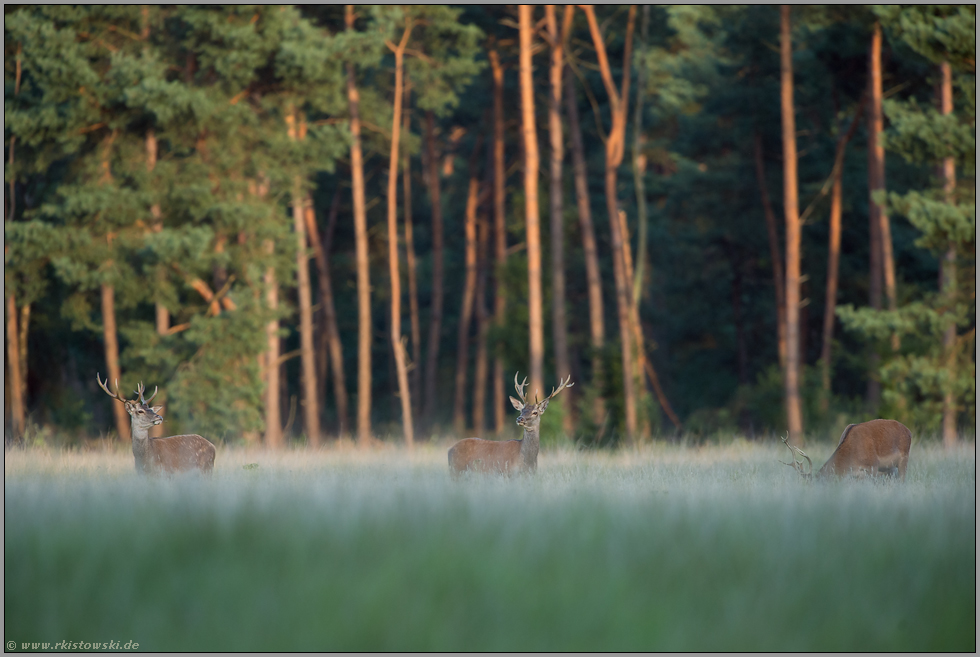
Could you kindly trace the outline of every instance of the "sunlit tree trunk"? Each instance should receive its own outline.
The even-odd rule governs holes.
[[[15,296],[11,293],[7,295],[6,308],[6,329],[7,355],[6,360],[9,377],[8,381],[10,397],[11,430],[14,438],[20,437],[24,429],[26,417],[22,389],[19,383],[22,379],[19,354],[17,308]]]
[[[114,299],[114,287],[103,283],[101,287],[101,303],[103,322],[103,333],[107,371],[107,375],[114,387],[121,377]],[[121,440],[130,440],[130,424],[127,412],[121,404],[113,403],[112,406],[117,432]]]
[[[472,316],[477,274],[476,270],[477,250],[477,208],[479,197],[479,182],[475,169],[475,156],[470,160],[470,177],[464,223],[465,241],[465,278],[458,330],[456,367],[454,385],[453,426],[457,437],[462,438],[465,431],[465,403],[470,321]]]
[[[477,341],[474,372],[473,417],[473,425],[476,436],[483,436],[485,429],[486,386],[488,370],[487,341],[490,319],[487,312],[486,301],[486,286],[488,275],[489,224],[485,212],[479,212],[477,224],[477,277],[475,307],[477,327]]]
[[[433,113],[429,110],[426,114],[425,143],[427,157],[429,194],[432,211],[432,303],[426,357],[424,414],[426,426],[432,426],[436,402],[436,377],[441,334],[444,290],[443,285],[443,233],[439,170],[435,146],[435,123]]]
[[[343,353],[338,328],[327,253],[320,240],[316,224],[315,214],[311,199],[307,199],[306,220],[307,234],[310,239],[317,265],[319,286],[322,308],[324,342],[321,346],[329,356],[338,420],[338,434],[343,437],[347,430],[348,399],[343,364]],[[338,194],[331,208],[332,219],[336,219]],[[326,372],[321,372],[317,377],[326,389]]]
[[[399,395],[402,409],[403,433],[406,446],[410,448],[414,446],[414,427],[405,348],[401,333],[401,286],[398,249],[397,209],[398,205],[397,190],[403,83],[403,68],[404,52],[413,28],[413,21],[408,18],[401,40],[397,46],[389,45],[395,56],[395,82],[393,106],[392,133],[389,169],[387,209],[390,288],[391,294],[391,339],[395,361]]]
[[[764,157],[761,136],[757,131],[754,142],[756,173],[767,227],[770,255],[772,263],[774,288],[776,297],[777,325],[777,342],[779,363],[781,372],[785,372],[786,362],[786,322],[785,291],[782,262],[783,258],[780,250],[776,217],[771,205],[765,176]]]
[[[605,189],[613,255],[614,275],[622,355],[625,425],[627,437],[635,437],[637,428],[636,395],[634,380],[634,365],[630,308],[629,283],[626,276],[623,252],[624,247],[622,231],[618,220],[617,169],[623,158],[629,93],[631,50],[636,7],[631,5],[629,11],[624,54],[624,71],[621,93],[616,90],[606,53],[604,42],[591,5],[582,7],[587,17],[603,80],[609,98],[612,124],[605,146]]]
[[[789,5],[781,5],[781,19],[780,47],[781,55],[781,104],[784,171],[784,204],[786,228],[786,326],[787,344],[786,365],[784,377],[785,403],[790,442],[801,445],[803,432],[799,384],[800,358],[799,339],[800,253],[800,234],[797,181],[797,158],[793,94],[792,39]]]
[[[371,341],[372,336],[369,262],[363,162],[360,134],[359,96],[355,81],[354,62],[347,62],[347,90],[350,113],[352,187],[357,277],[359,334],[358,349],[358,395],[357,430],[358,442],[365,447],[371,439]],[[346,5],[345,20],[347,29],[353,32],[355,16],[352,5]]]
[[[264,440],[266,447],[276,449],[282,446],[282,432],[280,392],[280,350],[279,321],[275,318],[266,323],[265,382],[265,435]],[[271,312],[277,313],[279,300],[275,268],[271,265],[266,268],[264,280],[266,304]],[[264,240],[264,251],[271,258],[275,251],[273,240]]]
[[[302,187],[301,176],[296,176],[293,182],[292,207],[296,239],[297,287],[300,315],[300,339],[302,386],[303,395],[302,406],[304,426],[310,446],[318,447],[321,437],[319,407],[316,380],[315,353],[313,343],[313,336],[311,288],[306,223],[306,213],[305,202],[307,197]],[[291,107],[286,117],[287,121],[288,134],[291,140],[304,140],[306,131],[305,118],[297,115],[295,107]]]
[[[28,338],[31,309],[31,304],[23,304],[20,309],[19,322],[18,351],[18,356],[20,364],[20,372],[21,376],[20,380],[21,394],[25,408],[28,404],[27,384],[28,378]]]
[[[957,290],[956,251],[955,241],[951,240],[941,262],[941,290],[947,309],[946,325],[943,335],[943,347],[945,358],[945,368],[948,381],[943,397],[943,421],[942,426],[943,444],[947,447],[953,447],[957,442],[957,407],[953,387],[956,377],[956,330],[954,308]],[[950,115],[953,110],[952,76],[949,62],[945,61],[941,65],[940,110],[943,115]],[[954,157],[948,157],[943,160],[942,167],[946,204],[955,204],[956,175]]]
[[[833,180],[829,221],[830,225],[828,252],[828,263],[825,298],[825,304],[821,355],[820,359],[822,387],[821,410],[827,413],[831,391],[831,354],[838,282],[842,215],[842,184],[844,159],[846,148],[856,129],[864,106],[863,98],[857,108],[849,130],[838,139],[832,176]]]
[[[602,360],[601,356],[604,345],[604,315],[601,276],[597,251],[595,233],[592,220],[583,143],[571,69],[566,66],[565,77],[566,92],[565,94],[572,148],[574,181],[581,236],[583,245],[589,306],[589,321],[593,386],[600,390],[602,385]],[[605,405],[602,396],[596,393],[593,409],[593,421],[597,424],[602,423],[605,413]],[[565,9],[570,12],[572,5]]]
[[[873,29],[870,53],[870,81],[871,87],[869,116],[870,120],[869,148],[873,153],[873,164],[875,169],[873,194],[879,191],[883,194],[885,189],[885,156],[881,138],[883,130],[881,57],[882,35],[880,24],[876,22]],[[889,311],[897,311],[897,298],[895,272],[890,223],[884,203],[876,203],[873,198],[871,202],[877,206],[876,213],[879,225],[878,232],[879,243],[881,250],[881,265],[886,297],[888,301]],[[896,332],[891,339],[892,348],[897,351],[900,346],[899,337]]]
[[[412,358],[413,366],[410,373],[412,382],[413,417],[417,418],[421,410],[422,374],[421,337],[418,296],[416,255],[414,245],[412,206],[411,158],[406,151],[403,162],[403,196],[406,263],[409,291],[410,326],[412,341]],[[404,112],[403,128],[407,135],[410,130],[410,115],[406,108]],[[406,94],[407,99],[410,90],[407,85]]]
[[[487,52],[492,67],[493,89],[493,175],[494,259],[495,265],[494,322],[501,329],[506,323],[506,299],[501,279],[507,259],[505,207],[505,153],[503,95],[503,68],[500,63],[499,55],[494,47]],[[492,383],[493,390],[494,426],[496,433],[501,433],[505,428],[507,402],[505,390],[505,377],[503,359],[499,353],[495,353]]]
[[[158,141],[154,131],[151,127],[147,132],[145,140],[146,152],[146,165],[148,173],[152,174],[156,166],[158,155]],[[155,322],[157,335],[164,336],[169,335],[170,321],[169,309],[158,299],[155,303]],[[151,231],[156,232],[163,231],[161,205],[157,202],[153,202],[150,207],[151,221]],[[166,281],[166,272],[161,266],[156,273],[156,280],[157,290],[162,289]],[[163,425],[157,425],[150,428],[149,437],[160,437],[164,435],[165,429]],[[157,404],[166,406],[166,390],[160,390],[157,399]]]
[[[550,179],[549,197],[550,209],[552,304],[552,324],[556,370],[558,378],[562,380],[570,374],[565,299],[563,184],[564,141],[561,117],[561,100],[563,87],[564,53],[564,40],[570,28],[572,9],[566,7],[562,33],[559,34],[554,5],[545,5],[546,21],[549,37],[552,43],[551,54],[549,101]],[[574,425],[573,413],[574,404],[570,396],[562,400],[567,411],[564,415],[564,431],[571,435]]]
[[[525,160],[524,173],[526,237],[528,259],[529,349],[530,391],[543,394],[543,367],[544,351],[541,267],[540,222],[538,191],[539,159],[536,125],[534,111],[534,96],[532,67],[533,7],[529,5],[519,5],[520,77],[523,140]]]

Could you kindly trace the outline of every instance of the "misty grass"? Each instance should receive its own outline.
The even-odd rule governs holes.
[[[277,454],[219,451],[213,478],[137,479],[130,456],[114,453],[8,452],[5,461],[5,641],[136,641],[146,650],[719,650],[974,651],[976,632],[975,450],[972,444],[953,452],[914,445],[906,483],[856,480],[835,485],[805,484],[791,469],[778,465],[777,446],[739,443],[702,449],[661,446],[615,453],[544,452],[535,478],[472,477],[454,485],[449,479],[443,447],[365,453],[352,450]],[[816,446],[814,457],[829,456],[830,446]]]

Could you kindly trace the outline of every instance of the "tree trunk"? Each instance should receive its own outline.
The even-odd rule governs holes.
[[[338,328],[327,253],[320,241],[312,201],[309,201],[306,208],[306,219],[307,233],[311,242],[317,264],[319,289],[322,301],[323,337],[320,349],[324,351],[324,360],[328,352],[331,370],[338,420],[338,436],[346,435],[347,427],[348,400],[343,365],[343,353]],[[332,220],[336,217],[339,195],[336,194],[330,210]],[[318,377],[326,389],[326,371],[321,371]]]
[[[570,28],[573,6],[566,6],[562,33],[559,34],[554,5],[545,5],[548,34],[552,43],[551,54],[549,108],[550,170],[550,185],[549,192],[550,212],[552,300],[552,324],[557,376],[561,380],[570,375],[565,296],[563,194],[563,176],[564,142],[561,115],[562,80],[564,65],[564,42]],[[564,408],[569,409],[564,415],[564,430],[567,436],[573,432],[574,422],[572,414],[574,404],[570,397],[563,400]]]
[[[457,353],[454,390],[453,421],[454,431],[457,437],[462,438],[465,431],[465,404],[470,320],[472,316],[476,282],[477,238],[477,207],[479,199],[479,182],[475,169],[475,150],[470,162],[470,177],[465,215],[465,279],[458,331]]]
[[[777,324],[777,340],[779,364],[781,372],[785,372],[786,362],[786,319],[785,292],[782,262],[782,256],[780,252],[776,218],[770,202],[766,181],[762,142],[761,135],[757,132],[754,140],[756,173],[767,226],[770,256],[772,262],[774,287],[776,296]]]
[[[145,141],[146,151],[146,165],[148,173],[152,174],[155,169],[158,157],[158,143],[154,129],[150,128],[147,132]],[[157,334],[162,337],[169,335],[170,321],[169,309],[158,299],[155,303],[155,324]],[[153,202],[150,207],[151,221],[151,231],[156,232],[162,231],[162,214],[159,202]],[[158,291],[166,285],[166,270],[161,266],[156,273],[156,283]],[[149,437],[163,437],[165,429],[162,424],[153,426],[149,430]],[[159,405],[166,406],[167,395],[165,390],[161,390],[157,399]],[[150,185],[151,189],[155,186],[152,179]]]
[[[633,155],[632,159],[637,205],[638,240],[635,275],[632,282],[632,294],[633,304],[639,309],[647,246],[647,215],[645,187],[646,156],[642,152],[642,145],[645,139],[642,131],[643,103],[645,96],[646,74],[646,47],[648,35],[649,14],[650,6],[644,4],[641,22],[641,46],[636,107],[634,116]]]
[[[583,143],[571,69],[566,67],[565,76],[565,94],[572,148],[574,180],[578,213],[584,254],[589,305],[589,318],[593,388],[597,389],[593,409],[593,422],[598,425],[602,423],[605,415],[605,403],[598,391],[602,389],[602,352],[604,345],[604,315],[601,276],[597,252],[595,233],[592,220]]]
[[[781,58],[781,103],[784,168],[784,204],[786,228],[786,328],[787,344],[786,365],[784,379],[786,411],[790,442],[798,445],[802,444],[802,420],[799,387],[800,356],[799,343],[800,279],[800,234],[797,181],[797,158],[793,93],[792,45],[791,36],[790,9],[789,5],[782,5],[780,42]]]
[[[953,447],[957,442],[957,408],[953,386],[956,380],[956,334],[955,315],[953,311],[957,292],[956,247],[952,238],[941,262],[941,291],[947,309],[946,324],[943,335],[943,348],[945,359],[945,370],[948,381],[943,396],[943,420],[942,427],[943,443],[946,448]],[[945,60],[941,65],[940,110],[943,115],[950,115],[953,110],[952,76],[950,64]],[[945,200],[949,205],[955,203],[955,194],[956,182],[954,157],[946,157],[942,165]]]
[[[488,370],[487,347],[487,336],[489,328],[489,320],[486,304],[486,285],[488,274],[489,225],[485,213],[479,211],[477,230],[477,275],[475,308],[477,327],[477,340],[474,375],[473,412],[473,424],[475,436],[484,436],[485,426],[486,388]]]
[[[408,18],[400,43],[394,48],[395,60],[395,82],[393,106],[392,135],[389,169],[387,214],[390,288],[391,296],[391,339],[394,355],[403,423],[403,433],[406,446],[411,449],[414,444],[414,428],[405,347],[401,333],[401,288],[398,247],[397,208],[397,191],[403,84],[403,66],[404,52],[413,27],[413,20]]]
[[[621,93],[616,90],[607,58],[603,39],[591,5],[583,7],[587,17],[605,87],[610,100],[612,126],[605,147],[605,188],[613,254],[614,276],[621,341],[625,416],[625,428],[628,439],[635,436],[637,427],[636,401],[631,333],[630,300],[623,253],[623,238],[618,217],[617,188],[617,169],[623,159],[630,79],[629,66],[636,6],[631,5],[629,10],[624,57],[624,71]]]
[[[313,341],[312,307],[308,249],[306,230],[306,210],[305,205],[306,195],[302,187],[302,178],[296,175],[293,182],[293,200],[292,205],[294,224],[294,231],[296,235],[297,291],[299,299],[300,321],[300,343],[303,397],[301,402],[304,426],[310,446],[318,447],[321,439],[319,407],[316,380],[315,354]],[[305,136],[305,118],[297,115],[295,108],[290,108],[287,118],[288,133],[291,140],[302,140]]]
[[[506,299],[501,279],[507,259],[505,205],[505,149],[503,99],[503,69],[500,63],[498,53],[494,47],[487,52],[492,67],[493,87],[493,192],[495,279],[494,302],[494,322],[499,330],[506,325]],[[505,379],[503,359],[495,348],[492,385],[494,393],[494,427],[497,434],[501,433],[505,428],[507,402],[505,390]]]
[[[22,388],[18,384],[22,379],[20,368],[17,308],[15,296],[10,293],[7,297],[6,309],[7,313],[7,355],[6,359],[9,376],[8,384],[10,388],[11,414],[11,430],[14,438],[19,438],[23,433],[26,418]]]
[[[411,177],[411,161],[410,156],[406,151],[403,163],[403,194],[405,233],[405,245],[409,295],[410,323],[412,342],[412,350],[411,387],[414,392],[412,397],[413,407],[413,417],[417,418],[421,410],[422,373],[421,336],[418,297],[416,255],[414,245],[412,216]],[[410,115],[406,108],[404,112],[403,126],[406,134],[410,131]],[[406,99],[410,89],[406,87]]]
[[[280,350],[279,323],[278,319],[271,319],[266,325],[265,382],[265,446],[275,450],[281,447],[283,438],[281,416],[280,389],[280,365],[279,358]],[[278,289],[274,266],[268,266],[264,275],[264,281],[267,307],[274,313],[278,312]],[[273,240],[264,240],[265,253],[271,257],[275,253]]]
[[[543,390],[543,369],[544,351],[541,267],[540,220],[538,192],[539,158],[536,126],[534,112],[534,96],[532,66],[533,6],[529,5],[519,5],[520,75],[523,142],[525,159],[524,174],[526,237],[528,260],[529,348],[530,390],[537,394]]]
[[[432,251],[433,265],[432,302],[426,359],[424,416],[426,426],[432,426],[436,404],[436,386],[437,368],[440,345],[444,290],[443,289],[443,229],[439,171],[435,148],[435,125],[433,113],[429,110],[426,114],[425,138],[427,158],[429,194],[432,210]]]
[[[358,442],[365,447],[371,440],[371,344],[372,334],[368,242],[363,163],[360,134],[359,95],[355,82],[354,64],[347,62],[347,89],[350,112],[352,186],[358,297],[359,338],[358,345],[358,395],[357,428]],[[355,18],[352,5],[346,5],[345,20],[347,30],[353,31]]]
[[[831,393],[831,355],[838,280],[841,233],[842,205],[842,182],[844,157],[847,145],[855,131],[864,105],[863,98],[856,110],[849,129],[838,141],[832,175],[833,181],[831,196],[829,245],[824,317],[821,354],[820,358],[822,387],[821,410],[826,413],[829,409],[829,400]]]
[[[882,37],[881,26],[877,21],[873,27],[870,61],[871,104],[869,114],[871,125],[869,149],[873,152],[873,159],[875,171],[874,180],[875,186],[871,193],[879,191],[883,194],[885,190],[885,156],[881,138],[883,130],[881,54]],[[895,272],[890,224],[885,205],[876,203],[872,198],[872,203],[877,205],[878,228],[882,271],[889,310],[893,312],[897,310],[897,298]],[[900,348],[899,335],[894,333],[891,339],[892,349],[896,351]]]
[[[103,321],[103,332],[107,370],[107,377],[117,386],[121,376],[114,301],[114,288],[104,283],[101,286],[101,302]],[[114,403],[112,405],[117,432],[121,440],[130,440],[130,424],[128,415],[122,404]]]
[[[27,386],[28,376],[28,337],[31,308],[31,304],[25,304],[20,307],[18,346],[18,357],[20,369],[20,380],[21,396],[25,410],[28,404],[28,390]]]

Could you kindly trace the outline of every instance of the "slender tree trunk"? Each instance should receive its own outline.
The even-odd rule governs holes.
[[[435,124],[433,112],[427,111],[426,116],[425,137],[427,157],[429,194],[432,210],[432,253],[433,263],[432,304],[427,349],[425,379],[425,401],[424,405],[425,425],[432,427],[436,403],[436,383],[438,359],[442,326],[443,298],[443,233],[439,170],[435,147]]]
[[[121,373],[119,361],[119,351],[114,303],[114,288],[106,284],[101,284],[101,301],[103,321],[103,334],[108,378],[116,385],[121,377]],[[112,406],[117,432],[121,440],[130,440],[130,424],[128,414],[121,404],[113,403]]]
[[[614,274],[622,350],[625,426],[627,437],[631,438],[636,435],[637,426],[636,397],[634,382],[634,362],[632,349],[629,286],[625,271],[623,236],[618,219],[617,186],[617,169],[623,160],[629,92],[631,51],[636,6],[631,5],[629,10],[624,57],[624,71],[621,92],[617,92],[612,77],[603,40],[592,6],[584,6],[604,82],[610,101],[612,125],[605,147],[605,188],[613,254]]]
[[[11,415],[11,430],[14,438],[20,437],[24,429],[26,418],[22,388],[18,384],[22,379],[20,368],[17,308],[15,296],[11,293],[7,297],[6,309],[7,313],[7,355],[6,359],[9,376],[8,383],[10,387]]]
[[[566,101],[572,149],[574,180],[578,213],[584,253],[589,304],[589,319],[593,386],[599,391],[602,387],[602,352],[604,345],[604,315],[601,276],[596,245],[595,233],[592,220],[583,143],[571,69],[565,68]],[[593,409],[593,421],[597,424],[601,424],[605,414],[605,405],[601,395],[596,394]],[[567,6],[566,11],[571,11]]]
[[[476,436],[483,436],[485,429],[486,388],[488,369],[487,346],[487,336],[489,328],[489,320],[486,304],[486,286],[488,275],[489,226],[485,213],[479,211],[477,230],[477,275],[475,308],[477,327],[477,340],[474,375],[473,412],[473,425]]]
[[[954,309],[957,291],[956,250],[956,243],[951,239],[941,262],[941,290],[947,310],[945,319],[947,323],[943,334],[943,347],[945,358],[945,370],[948,381],[943,394],[943,421],[942,426],[943,444],[948,448],[953,446],[958,442],[957,429],[957,406],[953,387],[956,380],[956,330]],[[940,110],[943,115],[950,115],[953,110],[952,75],[949,62],[945,61],[941,65]],[[955,203],[956,175],[954,158],[948,157],[943,160],[942,169],[943,173],[945,201],[951,205]]]
[[[411,449],[414,444],[414,423],[412,417],[411,392],[409,386],[405,347],[401,332],[401,287],[398,246],[397,209],[398,204],[397,191],[403,84],[403,67],[404,51],[413,28],[413,21],[408,18],[400,43],[392,49],[395,55],[395,82],[392,127],[392,141],[389,165],[388,196],[387,212],[388,226],[389,271],[391,294],[391,338],[395,361],[399,395],[402,409],[403,431],[406,446]]]
[[[885,190],[885,154],[881,139],[883,128],[881,54],[882,37],[881,26],[876,21],[873,30],[870,58],[871,104],[869,113],[872,125],[871,137],[873,141],[869,145],[874,155],[875,179],[875,187],[872,194],[879,190],[883,194]],[[889,311],[897,311],[897,298],[894,260],[890,224],[885,205],[876,203],[872,200],[877,206],[877,217],[879,224],[879,239],[881,250],[882,271]],[[891,339],[892,349],[896,351],[900,348],[899,335],[894,333]]]
[[[319,287],[322,301],[323,333],[324,338],[321,347],[325,356],[328,351],[338,418],[338,433],[341,437],[347,433],[348,399],[343,364],[343,352],[338,329],[335,305],[332,290],[332,280],[329,268],[328,253],[321,243],[317,230],[314,210],[312,201],[308,201],[306,209],[307,234],[310,238],[317,264]],[[332,222],[336,219],[339,202],[339,194],[335,194],[330,210]],[[324,367],[318,378],[326,389],[326,372]]]
[[[414,392],[412,397],[413,407],[413,417],[417,418],[421,410],[422,372],[421,341],[421,333],[419,313],[416,256],[414,245],[412,209],[411,157],[406,151],[403,162],[403,193],[406,261],[409,290],[410,325],[412,341],[412,350],[411,387]],[[404,112],[403,126],[406,134],[410,131],[410,115],[406,108]],[[411,90],[406,87],[406,99]]]
[[[283,439],[281,416],[280,387],[280,364],[279,360],[280,350],[279,325],[278,319],[271,319],[266,325],[265,382],[265,446],[275,450],[281,447]],[[274,266],[268,266],[264,275],[264,281],[267,307],[274,313],[278,312],[278,288]],[[271,257],[275,253],[273,240],[264,240],[265,253]]]
[[[506,300],[504,287],[501,280],[506,263],[507,254],[506,241],[505,196],[505,148],[503,102],[503,68],[500,63],[498,53],[495,48],[491,48],[488,53],[492,69],[493,85],[493,193],[495,277],[494,304],[494,321],[499,330],[506,325]],[[492,384],[494,395],[494,426],[497,434],[501,433],[505,426],[507,401],[505,391],[505,379],[503,359],[495,348]]]
[[[147,132],[145,141],[146,149],[146,164],[148,173],[152,174],[155,169],[158,157],[158,143],[154,129],[150,128]],[[169,334],[170,324],[170,317],[169,310],[158,298],[155,302],[155,322],[157,334],[162,337]],[[163,230],[161,205],[157,202],[153,202],[150,207],[151,221],[151,230],[156,233]],[[156,273],[156,286],[158,290],[162,290],[166,283],[166,270],[161,266]],[[162,424],[151,427],[149,431],[149,437],[163,437],[165,429]],[[167,396],[165,390],[161,390],[157,398],[159,405],[166,406]],[[151,189],[156,187],[151,181]]]
[[[639,59],[638,84],[634,122],[633,156],[632,160],[638,212],[638,239],[635,275],[632,282],[633,287],[632,292],[633,304],[639,309],[647,246],[647,214],[645,188],[646,157],[642,152],[642,144],[645,138],[642,131],[643,105],[645,98],[646,72],[646,47],[647,43],[650,5],[643,5],[641,24],[641,50]]]
[[[470,161],[470,177],[465,215],[465,279],[458,331],[457,354],[454,391],[453,419],[454,431],[458,437],[463,437],[465,430],[465,403],[470,321],[472,316],[477,274],[476,270],[477,250],[477,207],[479,200],[479,182],[475,169],[475,151]]]
[[[296,239],[297,287],[300,315],[300,342],[303,398],[301,402],[304,426],[310,446],[318,448],[321,438],[320,419],[316,380],[315,350],[313,345],[312,294],[309,270],[309,260],[306,227],[306,210],[305,203],[307,196],[302,187],[302,180],[300,176],[294,176],[292,207]],[[305,118],[298,115],[293,106],[287,115],[288,135],[292,141],[304,140],[306,130]]]
[[[789,5],[781,5],[781,102],[784,167],[784,203],[786,227],[786,317],[787,351],[784,381],[785,387],[785,402],[790,442],[798,445],[802,444],[803,433],[799,384],[800,359],[799,340],[800,268],[800,234],[797,181],[797,158],[793,93],[792,44],[790,9]]]
[[[360,134],[359,95],[355,82],[354,64],[347,62],[347,89],[350,112],[351,148],[351,161],[358,299],[359,336],[358,349],[358,395],[357,428],[358,442],[365,447],[371,440],[371,345],[372,332],[368,243],[363,164]],[[353,31],[355,18],[352,5],[346,5],[345,18],[347,30]]]
[[[779,364],[781,372],[785,372],[786,362],[786,321],[785,290],[782,263],[783,259],[780,250],[776,217],[771,205],[766,182],[762,142],[761,135],[757,132],[754,140],[756,173],[767,226],[770,256],[772,262],[774,286],[776,297],[777,323],[777,340]]]
[[[834,163],[830,213],[830,230],[828,252],[828,265],[825,298],[825,305],[820,362],[823,395],[821,399],[821,410],[826,413],[829,408],[829,400],[831,393],[831,355],[838,280],[841,236],[843,163],[847,145],[855,132],[864,104],[863,99],[858,106],[848,131],[838,139]]]
[[[525,159],[524,173],[526,238],[528,258],[529,348],[530,390],[537,394],[543,390],[543,369],[544,351],[541,267],[540,223],[538,193],[539,158],[534,106],[534,95],[532,65],[533,5],[519,5],[520,75],[523,142]]]
[[[563,380],[570,375],[565,298],[563,187],[564,140],[561,117],[562,80],[564,67],[564,42],[570,28],[572,9],[566,7],[562,33],[559,34],[554,5],[545,5],[548,34],[552,43],[551,54],[549,108],[550,170],[550,186],[549,190],[550,216],[552,299],[552,323],[555,359],[558,378]],[[568,412],[564,414],[564,432],[570,436],[574,428],[573,410],[574,404],[571,398],[564,398],[563,403]]]

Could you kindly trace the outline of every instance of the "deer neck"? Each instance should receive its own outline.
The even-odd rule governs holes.
[[[149,450],[149,445],[148,428],[137,426],[137,422],[133,422],[131,427],[132,443],[132,447],[138,471],[142,472]]]
[[[536,470],[537,458],[539,450],[539,422],[535,422],[533,425],[524,427],[524,432],[521,444],[521,454],[525,469]]]

